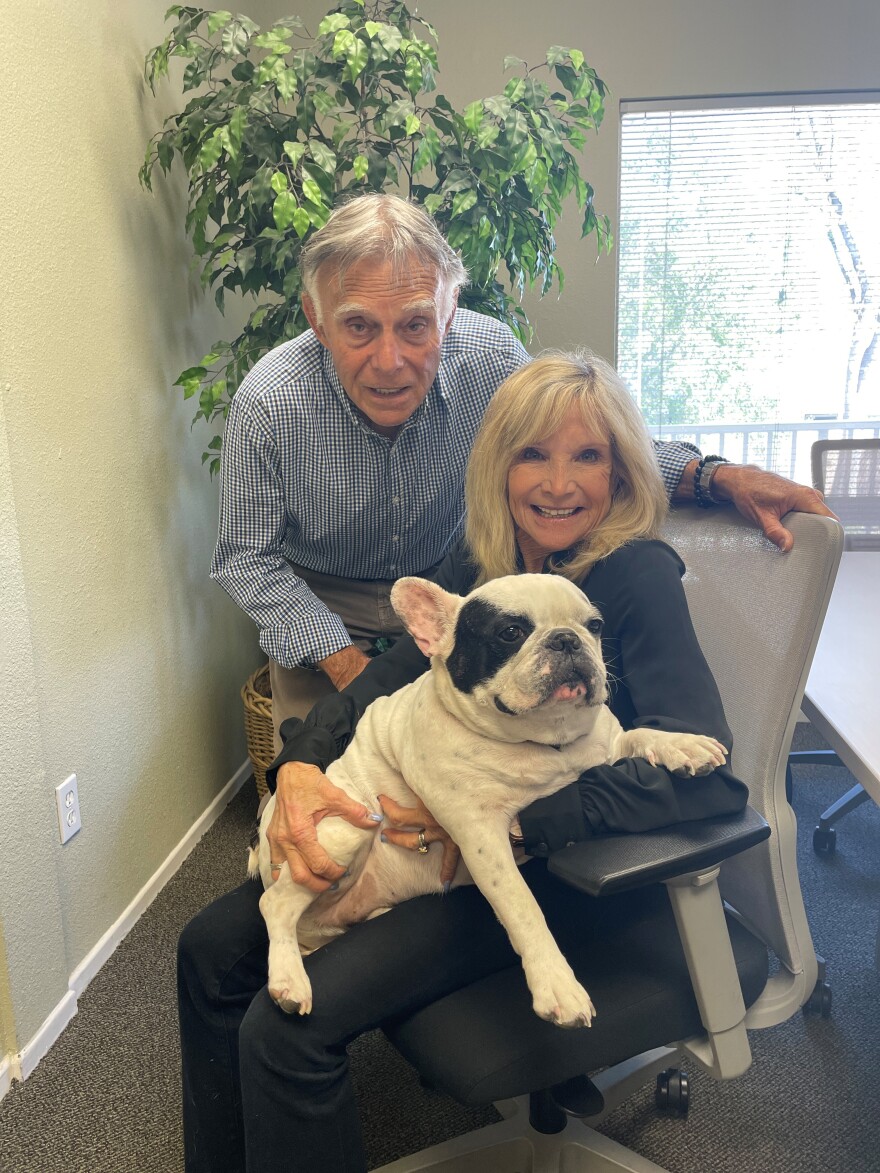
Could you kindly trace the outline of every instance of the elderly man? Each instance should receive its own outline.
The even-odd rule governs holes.
[[[429,574],[445,555],[462,521],[464,472],[470,448],[487,403],[500,383],[530,357],[507,327],[490,318],[457,308],[458,289],[468,281],[463,264],[423,210],[393,195],[366,195],[341,206],[310,242],[302,256],[303,307],[312,329],[269,353],[255,367],[236,394],[226,427],[219,536],[210,573],[258,625],[261,645],[269,657],[277,749],[281,722],[288,716],[304,716],[321,695],[344,688],[401,628],[388,600],[391,584],[402,575]],[[792,541],[779,519],[787,510],[826,511],[816,493],[759,469],[704,460],[691,445],[657,443],[658,458],[671,499],[694,499],[695,487],[702,504],[730,500],[784,550]]]

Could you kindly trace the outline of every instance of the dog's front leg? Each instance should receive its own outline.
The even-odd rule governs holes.
[[[260,899],[260,909],[266,923],[269,939],[269,965],[268,988],[271,998],[287,1013],[309,1014],[312,1007],[312,992],[310,982],[304,968],[297,933],[299,919],[318,896],[309,889],[292,881],[288,865],[285,861],[277,881],[264,891]]]
[[[644,758],[654,765],[663,767],[680,776],[697,776],[706,774],[725,763],[726,759],[726,748],[711,736],[671,732],[648,728],[640,728],[624,732],[622,729],[615,742],[610,760],[626,757]]]
[[[588,994],[578,981],[551,934],[540,908],[516,866],[508,837],[509,819],[476,820],[476,829],[457,828],[453,836],[474,881],[491,905],[522,961],[535,1012],[544,1019],[565,1027],[589,1026],[595,1010]]]

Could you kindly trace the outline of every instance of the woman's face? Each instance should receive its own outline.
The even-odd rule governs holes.
[[[579,543],[606,517],[611,507],[612,457],[610,438],[604,430],[584,423],[580,410],[572,407],[554,433],[525,447],[516,457],[508,473],[508,503],[516,529],[516,537],[528,571],[539,571],[548,555]]]

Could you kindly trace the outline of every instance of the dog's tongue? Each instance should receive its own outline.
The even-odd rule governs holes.
[[[571,700],[586,696],[586,687],[583,683],[579,682],[573,686],[566,684],[560,686],[552,693],[552,699],[557,700]]]

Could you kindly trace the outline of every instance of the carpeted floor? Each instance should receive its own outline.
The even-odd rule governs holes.
[[[852,783],[846,771],[802,766],[796,772],[795,808],[799,819],[801,878],[817,948],[828,960],[834,1000],[831,1020],[798,1016],[776,1029],[752,1034],[754,1066],[739,1080],[721,1085],[692,1072],[692,1112],[685,1123],[655,1116],[648,1087],[611,1116],[602,1130],[674,1173],[872,1173],[880,1169],[880,1116],[876,1109],[876,1075],[880,1061],[880,977],[874,956],[880,909],[880,809],[869,802],[839,825],[837,854],[819,858],[812,850],[812,829],[820,812]],[[182,1169],[174,983],[174,948],[179,931],[194,912],[243,878],[246,842],[256,802],[252,781],[243,789],[81,997],[78,1015],[26,1083],[14,1086],[0,1105],[0,1173],[178,1173]],[[492,1108],[473,1113],[421,1088],[418,1079],[379,1033],[360,1039],[351,1050],[371,1168],[495,1118]],[[817,741],[802,727],[797,738],[804,746]]]

